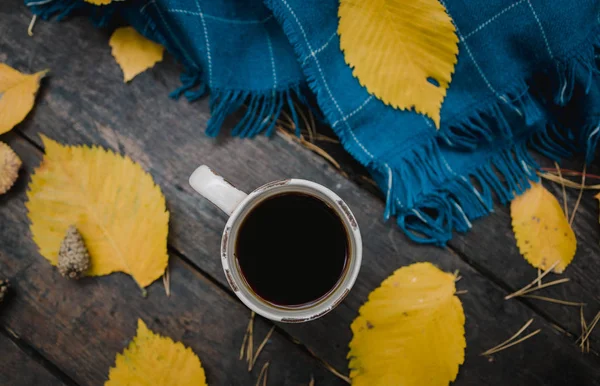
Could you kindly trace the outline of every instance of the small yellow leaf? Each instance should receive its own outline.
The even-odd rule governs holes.
[[[437,0],[341,0],[338,12],[339,20],[338,32],[346,63],[353,68],[353,74],[366,89],[387,104],[400,109],[409,109],[414,108],[417,112],[431,117],[439,129],[440,122],[440,110],[457,61],[458,41],[453,24],[443,5]]]
[[[165,198],[148,173],[130,159],[98,147],[74,146],[64,146],[43,136],[45,155],[41,165],[36,169],[29,186],[27,205],[33,238],[45,258],[56,266],[60,246],[68,227],[73,224],[80,232],[89,251],[91,267],[86,275],[93,276],[105,275],[118,271],[130,274],[143,289],[162,275],[168,263],[167,246],[168,220],[169,214],[166,210]]]
[[[562,273],[575,255],[577,243],[574,233],[557,199],[539,183],[532,183],[532,187],[523,194],[515,198],[511,203],[512,226],[520,252],[531,265],[542,270],[546,270],[558,262],[553,272]]]
[[[350,346],[349,358],[350,376],[353,386],[387,386],[392,385],[415,386],[427,386],[447,385],[457,377],[459,367],[464,361],[464,351],[466,346],[464,325],[465,318],[461,302],[455,295],[455,276],[444,272],[429,263],[417,263],[397,270],[369,295],[369,300],[359,309],[359,315],[351,325],[353,336]]]
[[[18,177],[18,173],[22,163],[18,156],[8,145],[3,142],[0,142],[0,194],[4,194],[10,189]]]
[[[110,39],[109,43],[112,48],[112,54],[124,73],[124,80],[126,83],[142,72],[150,68],[163,59],[164,47],[147,39],[131,27],[122,27],[115,30]]]
[[[199,359],[191,349],[185,347],[181,342],[174,342],[171,338],[161,336],[150,331],[143,321],[139,318],[137,335],[122,354],[117,354],[115,367],[110,368],[109,379],[104,386],[152,386],[156,385],[167,386],[207,386],[205,374]]]
[[[111,3],[113,1],[111,0],[84,0],[85,2],[93,4],[99,6],[103,5],[107,5]],[[122,0],[118,0],[120,1]]]
[[[34,74],[23,74],[7,65],[0,62],[0,134],[6,133],[25,118],[34,105],[35,97],[39,87],[40,81],[46,74],[48,70],[41,71]]]

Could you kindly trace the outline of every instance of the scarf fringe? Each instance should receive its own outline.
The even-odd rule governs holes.
[[[242,118],[231,131],[231,135],[243,138],[251,138],[263,133],[267,136],[271,136],[275,130],[277,121],[283,110],[287,109],[290,113],[295,129],[295,134],[300,135],[300,124],[293,100],[296,98],[303,102],[303,95],[300,86],[296,85],[289,89],[272,91],[267,93],[212,90],[210,96],[210,104],[211,116],[207,125],[206,134],[213,137],[218,135],[226,118],[240,109],[243,105],[247,106]]]
[[[569,157],[578,152],[584,153],[588,164],[593,161],[600,137],[600,117],[590,114],[597,121],[585,124],[577,130],[578,134],[567,128],[550,123],[545,109],[567,106],[577,92],[588,95],[592,87],[600,89],[600,73],[595,63],[594,50],[600,49],[600,35],[586,49],[567,61],[558,62],[554,97],[543,105],[528,90],[496,104],[486,113],[478,113],[473,119],[453,127],[440,139],[460,147],[473,147],[479,139],[485,138],[491,141],[499,134],[514,138],[510,147],[491,157],[488,162],[463,176],[458,175],[449,168],[434,141],[425,148],[424,154],[410,154],[403,163],[408,169],[393,171],[387,184],[392,187],[388,193],[385,217],[396,215],[398,224],[410,239],[419,243],[443,246],[451,239],[453,231],[465,232],[471,228],[471,221],[493,212],[494,198],[504,205],[528,189],[531,181],[538,181],[540,167],[531,156],[530,150],[535,151],[554,161]],[[527,126],[534,126],[534,133],[528,139],[511,130],[507,120],[510,108],[520,115]],[[422,182],[442,187],[419,197],[414,197],[409,190],[409,186],[425,186]],[[383,175],[383,167],[377,166],[377,174]]]
[[[52,18],[57,21],[60,21],[74,13],[85,10],[86,15],[89,16],[93,23],[97,27],[103,27],[109,24],[120,2],[114,2],[107,5],[97,6],[82,0],[30,0],[24,4],[36,15],[43,20],[48,20]]]
[[[297,100],[304,106],[312,107],[305,98],[300,85],[292,85],[289,89],[281,90],[272,90],[265,92],[257,92],[210,90],[210,107],[211,115],[206,132],[209,136],[217,136],[226,118],[247,103],[247,109],[241,120],[232,131],[232,136],[247,137],[253,137],[263,132],[268,136],[272,135],[275,129],[277,120],[285,107],[290,112],[292,120],[296,128],[296,135],[300,135],[300,124],[293,100]],[[34,14],[45,20],[52,18],[59,21],[79,11],[88,15],[97,27],[107,26],[115,13],[117,1],[106,6],[95,6],[80,0],[32,0],[26,4]],[[206,95],[209,90],[209,86],[202,82],[202,73],[193,63],[189,63],[183,58],[179,59],[190,69],[180,75],[182,85],[168,95],[171,99],[178,99],[183,95],[191,102],[196,101]],[[146,28],[156,34],[154,23],[147,22]],[[160,40],[160,36],[154,36]]]
[[[517,84],[494,103],[479,110],[467,121],[452,122],[422,147],[402,154],[402,161],[397,161],[398,154],[394,154],[394,163],[401,164],[402,168],[391,168],[384,160],[376,159],[357,141],[350,127],[335,130],[345,148],[354,158],[367,167],[386,196],[385,220],[394,215],[400,227],[413,241],[443,246],[451,239],[453,230],[464,232],[471,228],[471,222],[492,212],[495,197],[504,205],[530,187],[530,181],[538,181],[539,166],[530,155],[528,147],[554,160],[570,156],[576,150],[587,151],[587,162],[592,161],[595,148],[600,140],[600,122],[582,128],[577,139],[571,131],[549,123],[547,112],[548,106],[534,96],[525,81]],[[582,43],[580,52],[567,55],[569,59],[555,62],[557,72],[554,99],[557,105],[564,106],[570,101],[576,88],[583,86],[587,94],[595,81],[600,88],[600,79],[594,75],[599,73],[594,61],[594,51],[600,47],[600,34],[597,28],[587,41]],[[459,149],[473,149],[485,142],[489,145],[498,137],[509,140],[509,147],[493,156],[483,165],[477,167],[465,176],[456,174],[445,160],[439,146],[439,140]],[[287,17],[284,9],[272,0],[265,1],[280,21],[299,58],[307,57],[311,54]],[[303,63],[303,70],[310,86],[319,98],[327,98],[327,93],[317,81],[321,75],[310,65],[310,59]],[[526,126],[535,128],[534,133],[526,138],[523,130],[516,130],[508,123],[515,118],[514,113],[521,117]],[[323,112],[330,125],[337,114],[327,103]],[[428,185],[434,190],[423,191]]]
[[[464,232],[471,228],[471,221],[493,212],[494,199],[506,204],[530,187],[530,181],[538,181],[539,166],[530,155],[529,148],[557,161],[579,151],[586,152],[586,162],[592,162],[600,137],[600,116],[593,117],[596,121],[583,124],[575,135],[569,130],[549,123],[548,112],[551,108],[567,106],[581,88],[587,95],[594,86],[600,90],[600,72],[595,62],[595,50],[600,49],[600,36],[596,30],[589,41],[582,43],[580,51],[568,53],[569,59],[556,59],[551,88],[554,97],[545,102],[537,98],[525,82],[518,83],[494,103],[476,111],[470,119],[459,122],[451,122],[423,147],[403,154],[402,168],[391,168],[383,161],[376,159],[364,148],[356,145],[351,128],[335,130],[341,141],[354,158],[371,170],[374,177],[386,194],[385,219],[395,215],[399,227],[415,242],[444,246],[451,238],[453,230]],[[253,137],[261,133],[271,135],[283,108],[289,108],[298,135],[300,128],[293,98],[308,106],[298,85],[288,90],[275,90],[267,92],[252,92],[211,90],[210,108],[212,113],[206,132],[210,137],[218,134],[226,118],[246,104],[247,108],[239,123],[231,130],[234,136]],[[473,149],[485,142],[490,143],[499,137],[510,141],[511,145],[465,175],[457,175],[445,160],[439,146],[439,141],[460,149]],[[35,14],[45,20],[55,15],[58,20],[88,5],[79,0],[32,1],[27,4]],[[201,71],[181,74],[182,86],[171,93],[171,97],[177,98],[183,95],[193,102],[206,94],[208,87],[201,82]],[[113,13],[110,6],[92,8],[91,17],[95,24],[101,26],[107,24]],[[298,54],[306,51],[287,18],[278,17],[283,23],[283,28]],[[325,93],[316,80],[320,76],[307,62],[302,66],[309,83],[318,96]],[[526,126],[534,128],[534,134],[527,138],[509,124],[514,118],[515,114],[519,115]],[[325,110],[325,118],[336,117],[335,112]],[[283,11],[271,4],[270,8],[277,14]],[[423,186],[433,186],[434,190],[423,192]]]

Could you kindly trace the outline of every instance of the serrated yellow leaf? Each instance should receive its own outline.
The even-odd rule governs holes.
[[[166,210],[165,198],[148,173],[130,159],[98,147],[76,146],[64,146],[43,136],[45,154],[42,163],[35,171],[29,186],[27,206],[31,223],[31,231],[42,255],[55,266],[61,242],[69,226],[74,224],[80,232],[89,251],[91,265],[87,274],[91,276],[104,275],[119,271],[130,274],[143,289],[162,275],[168,263],[167,240],[169,214]]]
[[[147,39],[131,27],[122,27],[115,30],[110,39],[109,44],[112,48],[112,55],[120,66],[123,72],[125,82],[129,81],[142,72],[150,68],[163,59],[164,47]]]
[[[174,342],[171,338],[161,336],[150,331],[143,321],[139,318],[137,335],[122,354],[117,354],[115,367],[110,368],[109,379],[104,386],[153,386],[157,385],[166,386],[207,386],[205,374],[199,359],[191,349],[185,347],[181,342]]]
[[[554,272],[562,273],[575,255],[577,243],[574,233],[560,205],[555,197],[539,183],[532,183],[531,188],[521,195],[516,197],[511,203],[511,209],[512,225],[518,247],[521,253],[532,266],[544,270],[548,269],[557,262]]]
[[[40,84],[40,80],[47,74],[48,70],[41,71],[34,74],[24,74],[3,63],[0,63],[0,134],[6,133],[23,120],[33,107],[35,100],[35,96],[38,90]]]
[[[440,110],[457,61],[458,41],[454,26],[443,5],[437,0],[341,0],[338,13],[339,19],[338,32],[346,63],[353,68],[353,74],[367,90],[385,103],[399,109],[411,109],[431,117],[438,129],[440,124]],[[434,79],[439,85],[431,84]]]
[[[350,376],[353,386],[387,386],[392,385],[415,386],[430,386],[447,385],[457,377],[459,367],[464,361],[464,351],[466,346],[464,325],[465,318],[461,302],[455,295],[455,276],[444,272],[429,263],[417,263],[397,270],[369,295],[369,300],[359,309],[359,315],[351,325],[353,336],[350,346],[349,359]]]

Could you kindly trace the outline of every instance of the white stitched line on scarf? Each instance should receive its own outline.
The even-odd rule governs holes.
[[[554,57],[551,49],[544,30],[540,20],[537,14],[530,1],[531,0],[527,0],[527,2],[529,6],[540,29],[542,36],[551,59],[555,58]]]
[[[198,0],[196,0],[196,4],[200,15],[201,21],[203,28],[205,39],[207,54],[209,73],[209,80],[208,85],[211,86],[212,82],[212,61],[210,47],[209,39],[206,22],[200,4]]]
[[[262,24],[268,21],[273,18],[273,14],[261,20],[243,20],[229,19],[210,15],[203,13],[205,18],[232,24]],[[201,16],[201,13],[182,9],[169,9],[166,11],[173,13],[179,13],[197,16]]]
[[[173,40],[178,47],[184,57],[188,60],[190,65],[194,65],[194,61],[190,57],[180,42],[173,33],[173,32],[167,23],[159,7],[154,0],[151,0],[145,5],[140,9],[140,14],[144,12],[144,10],[147,6],[151,4],[155,5],[156,10],[162,22],[165,26],[170,36],[172,36]]]
[[[294,18],[299,27],[302,34],[305,42],[308,48],[311,52],[311,57],[313,57],[317,66],[319,73],[331,100],[332,100],[337,109],[342,118],[344,114],[339,105],[337,101],[334,97],[324,76],[320,63],[313,50],[309,42],[305,31],[297,16],[294,12],[289,5],[286,0],[282,0],[284,4],[288,10]],[[357,138],[349,125],[344,118],[341,119],[346,123],[347,128],[354,140],[365,153],[373,160],[374,157],[364,146]]]
[[[143,35],[145,36],[147,33],[148,28],[151,21],[149,17],[147,21],[145,24],[142,34]]]
[[[319,48],[303,59],[302,64],[302,66],[310,59],[312,55],[315,55],[319,53],[325,49],[337,34],[337,31],[333,33],[324,45]]]
[[[345,116],[341,119],[336,121],[332,124],[332,127],[334,127],[341,121],[345,121],[360,111],[373,99],[372,95],[365,99],[365,100],[361,105],[349,114]]]
[[[518,5],[526,1],[527,0],[519,0],[501,11],[479,26],[476,29],[469,33],[464,36],[465,41],[467,39],[484,28],[499,17],[500,16]]]
[[[483,79],[489,89],[499,98],[501,98],[500,94],[496,91],[487,78],[483,72],[481,68],[475,59],[470,49],[463,36],[462,36],[458,27],[454,21],[452,22],[455,26],[457,34],[460,40],[464,45],[472,61],[480,75]],[[447,11],[448,13],[448,8],[444,0],[440,0],[440,1]]]
[[[270,56],[271,65],[274,85],[273,86],[274,90],[277,86],[277,78],[276,69],[273,50],[271,39],[268,30],[265,30]]]
[[[151,1],[148,1],[145,5],[140,8],[140,14],[144,13],[145,12],[145,8],[150,5],[155,3],[155,1],[153,0],[149,0]]]

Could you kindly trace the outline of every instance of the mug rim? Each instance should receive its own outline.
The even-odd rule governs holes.
[[[262,316],[272,320],[290,323],[300,323],[316,319],[326,314],[332,310],[347,296],[354,284],[358,275],[362,259],[362,239],[356,219],[345,202],[336,194],[326,187],[317,183],[302,179],[287,179],[273,181],[263,185],[250,193],[235,209],[229,218],[223,232],[221,243],[221,260],[225,275],[229,285],[238,297],[248,308]],[[235,236],[238,229],[248,213],[264,199],[285,192],[299,192],[309,194],[331,206],[342,222],[347,234],[350,252],[350,260],[335,286],[325,295],[314,303],[310,303],[304,307],[284,307],[275,305],[262,298],[252,290],[240,270],[235,255]]]

